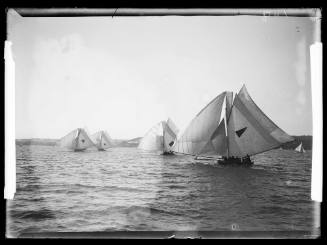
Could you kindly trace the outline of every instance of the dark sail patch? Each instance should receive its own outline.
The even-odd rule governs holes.
[[[241,129],[234,132],[236,133],[238,137],[242,137],[241,136],[245,131],[247,128],[248,127],[245,127]]]
[[[169,146],[172,146],[174,143],[174,141],[171,141],[169,144]]]

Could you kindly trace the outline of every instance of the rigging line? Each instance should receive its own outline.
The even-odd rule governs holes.
[[[208,127],[204,127],[204,118],[203,117],[199,119],[202,119],[200,120],[201,130],[202,132],[206,132],[205,131],[204,129]],[[197,152],[198,156],[203,149],[203,146],[202,149],[201,149]]]
[[[117,7],[112,16],[112,18],[113,18],[115,14],[118,9]]]
[[[181,141],[182,147],[182,152],[186,153],[185,152],[184,149],[184,145],[183,141]],[[184,139],[184,136],[182,136],[182,139]]]
[[[186,140],[185,141],[188,154],[189,153],[190,153],[189,145],[188,141],[189,142],[187,137],[188,135],[187,133],[185,137]]]

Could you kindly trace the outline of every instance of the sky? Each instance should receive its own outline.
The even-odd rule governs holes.
[[[15,67],[16,138],[60,138],[76,128],[85,128],[91,134],[101,130],[106,130],[112,138],[127,139],[143,136],[153,125],[170,117],[182,131],[200,110],[215,97],[224,91],[238,92],[244,83],[255,102],[269,118],[290,135],[305,135],[312,134],[312,120],[309,46],[314,43],[315,20],[306,17],[214,16],[91,17],[21,17],[11,11],[8,15],[7,40],[11,41]]]

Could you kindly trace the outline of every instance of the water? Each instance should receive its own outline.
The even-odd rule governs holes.
[[[226,231],[231,230],[252,231],[309,230],[314,227],[314,203],[310,200],[311,170],[311,151],[302,154],[287,150],[273,150],[253,157],[255,164],[251,167],[218,166],[210,162],[196,161],[191,156],[167,156],[143,152],[135,148],[114,148],[101,152],[91,149],[84,152],[73,152],[53,146],[33,146],[17,146],[17,190],[14,201],[7,201],[7,233],[28,232],[71,232],[104,231],[195,230]]]

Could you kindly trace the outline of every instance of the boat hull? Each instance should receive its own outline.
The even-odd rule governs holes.
[[[214,160],[217,158],[212,157],[202,156],[197,156],[194,158],[195,160],[206,161],[210,160]]]
[[[74,149],[74,152],[80,152],[85,150],[87,149]]]
[[[172,152],[163,152],[162,155],[176,155]]]
[[[223,159],[217,159],[217,163],[221,165],[233,165],[246,166],[250,166],[254,164],[254,162],[249,158],[244,159],[238,158],[227,158]]]

